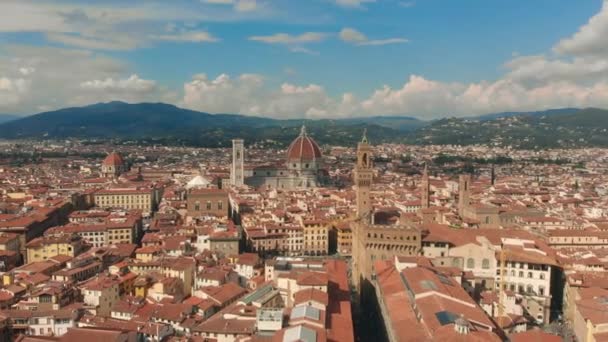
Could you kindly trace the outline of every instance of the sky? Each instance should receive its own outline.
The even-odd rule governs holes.
[[[608,107],[608,0],[169,0],[0,0],[0,113],[29,114],[66,107],[118,100],[129,102],[164,102],[191,109],[212,113],[233,113],[280,118],[338,118],[383,115],[405,115],[425,119],[453,116],[457,117],[508,111],[530,111],[564,107]]]

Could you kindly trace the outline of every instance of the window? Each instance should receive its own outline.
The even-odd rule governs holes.
[[[533,278],[533,276],[532,272],[528,272],[528,278]]]
[[[482,261],[482,269],[489,269],[490,267],[490,260],[486,258],[485,257]]]
[[[468,258],[467,261],[467,268],[471,269],[475,268],[475,260],[472,258]]]
[[[206,205],[206,209],[209,210],[211,210],[212,206],[211,201],[207,201]]]
[[[218,201],[217,206],[218,210],[222,210],[223,208],[223,203],[222,201]]]

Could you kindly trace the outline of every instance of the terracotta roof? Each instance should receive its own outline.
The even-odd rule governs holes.
[[[311,288],[303,290],[294,293],[294,302],[296,305],[301,303],[305,303],[311,301],[315,301],[324,305],[327,306],[329,302],[328,297],[328,293]]]
[[[320,149],[316,142],[311,138],[307,134],[303,125],[301,134],[292,142],[287,151],[287,157],[288,161],[296,160],[299,161],[314,161],[322,158],[322,154]]]
[[[559,336],[555,335],[544,332],[540,330],[530,330],[528,331],[511,334],[509,336],[511,342],[561,342],[564,340]]]
[[[328,276],[326,273],[314,272],[305,272],[298,275],[296,280],[297,284],[301,286],[327,286],[328,280]]]
[[[120,166],[124,164],[124,162],[122,158],[119,153],[113,152],[112,152],[104,159],[103,164],[103,165],[108,166]]]
[[[244,295],[247,291],[234,283],[229,283],[218,286],[210,286],[201,288],[200,291],[204,293],[218,304],[222,306],[227,304],[227,303]]]

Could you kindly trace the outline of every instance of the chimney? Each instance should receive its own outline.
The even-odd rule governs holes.
[[[455,331],[459,334],[466,335],[469,333],[469,322],[463,317],[465,316],[461,314],[459,318],[457,318],[454,322],[454,327]]]

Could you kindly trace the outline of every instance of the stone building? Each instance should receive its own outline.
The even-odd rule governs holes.
[[[396,256],[410,256],[419,254],[421,250],[421,233],[417,226],[410,222],[398,222],[394,224],[375,224],[371,198],[370,194],[373,177],[372,150],[364,133],[362,141],[357,146],[357,161],[354,172],[354,182],[356,190],[357,219],[353,222],[352,227],[353,244],[352,248],[353,262],[353,283],[360,294],[372,290],[371,285],[375,278],[374,261],[379,260],[391,260]]]
[[[284,163],[263,165],[250,168],[244,170],[244,183],[254,187],[267,187],[279,189],[285,189],[312,188],[320,186],[327,180],[326,172],[323,168],[322,152],[315,140],[308,135],[304,126],[303,126],[300,134],[290,145],[287,151],[286,158]],[[239,182],[239,173],[242,168],[244,149],[242,145],[242,140],[235,140],[233,143],[233,159],[231,180],[234,185],[238,186]]]
[[[106,157],[102,163],[101,172],[103,177],[117,177],[128,170],[125,162],[120,154],[116,152],[112,152]]]
[[[187,197],[187,204],[188,216],[194,217],[207,216],[212,216],[223,217],[228,216],[229,208],[229,200],[228,192],[225,190],[213,188],[209,188],[205,189],[193,189],[188,192]]]

